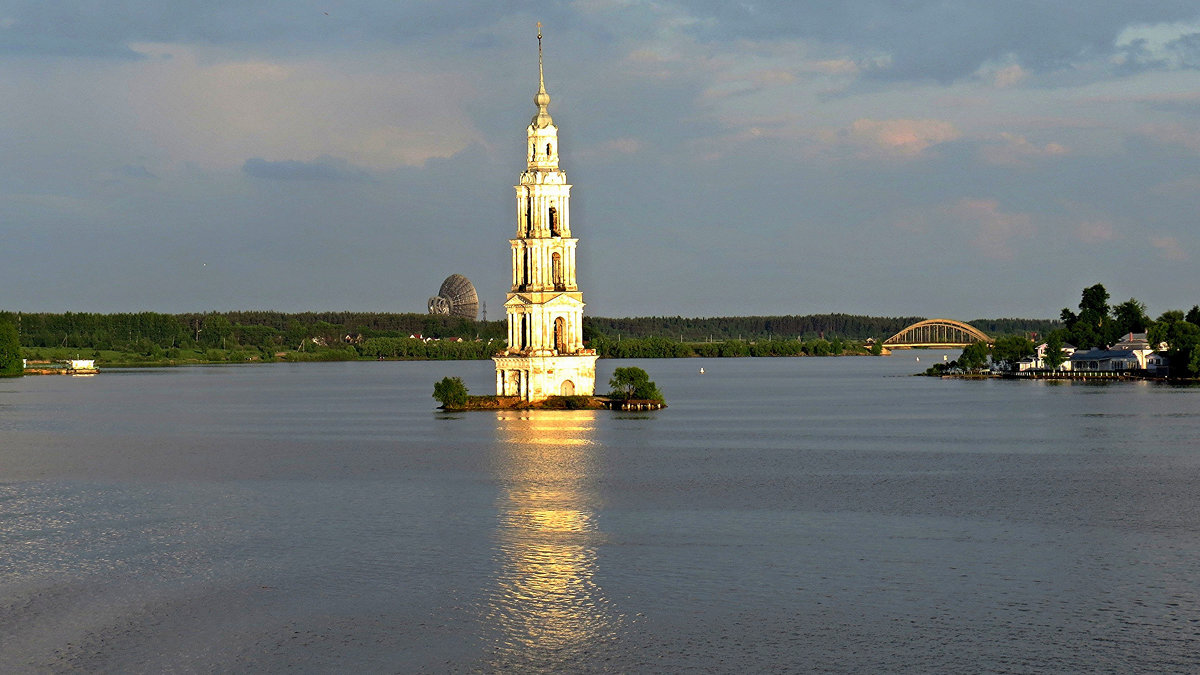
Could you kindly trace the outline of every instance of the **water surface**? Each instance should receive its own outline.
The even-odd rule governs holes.
[[[430,394],[437,378],[459,374],[477,394],[495,382],[491,362],[345,363],[111,371],[92,378],[34,377],[0,382],[0,652],[2,672],[106,671],[623,672],[827,671],[832,672],[1195,672],[1200,651],[1200,389],[1143,383],[976,382],[907,377],[941,355],[923,352],[884,358],[600,361],[600,382],[619,364],[647,368],[672,405],[659,412],[439,413]]]

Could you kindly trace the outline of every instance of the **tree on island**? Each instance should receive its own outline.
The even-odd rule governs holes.
[[[446,377],[435,384],[433,396],[444,408],[461,408],[465,406],[468,398],[468,389],[459,377]]]
[[[23,375],[23,365],[19,335],[17,330],[10,322],[0,322],[0,377],[14,377]]]
[[[987,360],[989,352],[989,348],[986,342],[977,342],[969,345],[965,348],[957,361],[958,366],[964,370],[969,372],[984,368],[987,364]]]
[[[621,367],[615,369],[612,377],[609,382],[611,389],[609,396],[613,398],[628,400],[638,400],[663,401],[663,396],[654,382],[650,381],[647,372],[637,367]]]

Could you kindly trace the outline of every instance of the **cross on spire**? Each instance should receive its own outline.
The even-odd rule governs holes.
[[[539,92],[545,92],[543,69],[542,34],[542,24],[539,20],[536,24],[537,28],[538,49],[539,59]]]
[[[547,107],[551,99],[545,89],[544,80],[542,38],[542,25],[540,21],[537,24],[539,71],[539,89],[534,98],[535,105],[538,106],[538,112],[534,117],[532,123],[536,128],[545,128],[554,124],[548,111]]]

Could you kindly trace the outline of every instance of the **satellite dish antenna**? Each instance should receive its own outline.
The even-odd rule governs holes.
[[[465,276],[458,274],[453,274],[444,280],[437,295],[428,300],[428,309],[430,314],[439,315],[444,315],[475,320],[477,316],[479,303],[477,294],[473,285]]]

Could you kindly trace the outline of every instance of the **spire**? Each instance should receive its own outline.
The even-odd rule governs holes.
[[[545,89],[544,80],[541,25],[540,20],[537,24],[538,51],[539,65],[539,90],[534,98],[534,102],[538,107],[538,112],[531,121],[531,125],[537,128],[543,128],[553,125],[553,120],[548,112],[547,107],[550,101],[550,97]]]

